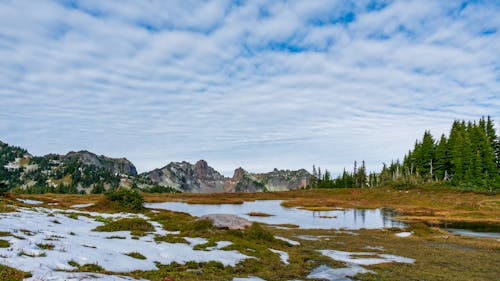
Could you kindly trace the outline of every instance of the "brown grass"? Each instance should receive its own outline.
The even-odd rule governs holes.
[[[249,212],[251,213],[246,214],[250,216],[261,217],[269,217],[274,215],[270,214],[269,214],[261,212]]]

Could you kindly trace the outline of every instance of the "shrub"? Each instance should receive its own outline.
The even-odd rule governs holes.
[[[10,187],[6,184],[5,183],[0,181],[0,196],[6,196],[8,192],[10,189]]]
[[[247,235],[252,238],[256,240],[267,241],[271,242],[275,241],[273,234],[266,230],[259,224],[254,222],[247,230]]]
[[[131,253],[127,253],[126,255],[132,257],[132,258],[141,259],[143,260],[147,258],[146,257],[140,253],[138,252],[129,252]]]
[[[0,248],[8,248],[10,245],[9,241],[4,240],[0,240]]]
[[[142,210],[143,208],[144,198],[137,190],[133,190],[124,188],[119,188],[119,189],[105,193],[105,197],[109,200],[117,203],[121,206],[131,209],[136,210]]]
[[[154,231],[154,227],[152,224],[141,218],[123,218],[118,220],[110,222],[95,228],[95,231],[109,232],[118,231],[140,231],[145,232],[150,231]]]

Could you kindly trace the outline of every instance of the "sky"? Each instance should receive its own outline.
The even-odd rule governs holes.
[[[252,172],[262,172],[274,169],[311,169],[313,164],[337,173],[345,167],[351,169],[354,160],[365,160],[369,170],[379,170],[382,164],[402,157],[428,129],[436,136],[448,131],[454,119],[474,120],[489,115],[500,125],[500,1],[259,1],[190,1],[116,0],[58,1],[0,0],[0,140],[26,148],[33,154],[64,153],[85,149],[112,157],[127,157],[142,172],[163,166],[172,161],[196,161],[203,158],[216,169],[229,176],[239,165]]]

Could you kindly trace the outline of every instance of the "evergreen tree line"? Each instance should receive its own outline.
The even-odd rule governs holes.
[[[356,161],[352,172],[344,170],[337,178],[332,178],[329,171],[321,172],[321,168],[313,166],[313,173],[309,187],[316,188],[375,187],[380,186],[412,187],[427,183],[441,183],[469,190],[486,191],[500,191],[500,139],[497,135],[493,120],[489,117],[483,118],[476,122],[454,121],[449,136],[442,134],[437,141],[429,131],[425,132],[421,140],[417,140],[413,148],[404,157],[402,162],[398,160],[393,162],[389,166],[384,163],[380,173],[371,173],[367,174],[364,161],[358,168]]]

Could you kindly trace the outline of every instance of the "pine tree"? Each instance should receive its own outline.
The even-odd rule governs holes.
[[[446,137],[443,133],[435,149],[434,162],[434,169],[435,179],[440,180],[447,180],[446,177],[449,173],[450,165],[449,153],[448,148],[448,142]]]

